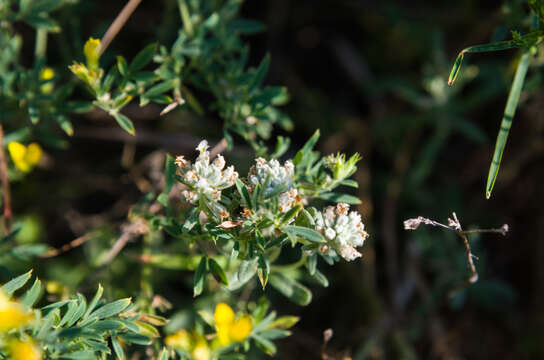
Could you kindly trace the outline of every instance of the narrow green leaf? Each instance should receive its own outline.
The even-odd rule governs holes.
[[[151,98],[164,93],[165,92],[173,88],[174,85],[176,80],[174,79],[170,79],[163,81],[149,89],[145,94],[145,96]]]
[[[37,277],[33,285],[24,295],[21,300],[21,301],[25,306],[29,308],[33,306],[39,298],[41,294],[42,287],[41,286],[41,282]]]
[[[97,293],[96,291],[95,295],[89,304],[85,313],[83,316],[83,318],[87,318],[95,308],[100,300],[103,293],[103,288],[100,283],[98,286]]]
[[[99,319],[110,317],[116,315],[126,309],[131,303],[131,298],[124,298],[104,305],[93,312],[89,317],[93,317]]]
[[[165,166],[165,189],[164,193],[169,194],[172,188],[172,187],[176,181],[176,171],[177,169],[174,158],[169,154],[166,155]]]
[[[339,203],[345,203],[354,205],[359,204],[361,203],[360,199],[354,196],[347,194],[328,192],[330,193],[325,193],[319,194],[319,198],[324,200],[333,201]]]
[[[355,188],[358,188],[358,184],[357,181],[349,179],[346,179],[340,182],[343,185]]]
[[[189,255],[167,254],[152,254],[150,255],[146,255],[144,259],[144,263],[152,265],[159,268],[175,270],[189,270],[194,271],[198,266],[200,262],[202,257],[198,255]]]
[[[250,260],[245,260],[241,262],[236,273],[229,280],[229,290],[233,291],[238,289],[251,280],[257,271],[257,260],[259,259],[255,258]]]
[[[242,199],[245,203],[244,205],[250,209],[252,205],[251,198],[249,194],[249,192],[246,187],[241,180],[237,179],[235,179],[235,184],[238,191]]]
[[[130,135],[135,135],[135,129],[133,124],[131,120],[126,116],[120,113],[113,113],[112,115],[121,127],[123,130],[127,131]]]
[[[253,335],[252,337],[254,340],[257,346],[267,354],[269,355],[273,355],[276,353],[277,349],[273,342],[269,340],[257,335]]]
[[[8,299],[12,296],[14,292],[23,287],[30,279],[32,275],[33,270],[30,270],[30,271],[11,280],[2,286],[0,289],[7,297]]]
[[[228,279],[224,271],[220,265],[212,258],[208,259],[208,264],[212,273],[212,274],[216,280],[226,286],[230,285],[229,284]]]
[[[253,92],[253,91],[261,85],[268,71],[270,62],[270,56],[268,53],[263,59],[260,64],[258,68],[256,70],[253,78],[249,85],[249,93]]]
[[[317,231],[312,229],[300,226],[289,225],[283,227],[283,231],[287,234],[291,234],[302,238],[315,243],[321,243],[325,241],[325,240],[321,233],[317,232]]]
[[[154,43],[147,46],[137,54],[131,63],[129,67],[129,71],[133,73],[141,69],[145,66],[152,60],[157,48],[157,44]]]
[[[304,286],[296,281],[290,278],[277,273],[272,273],[269,278],[270,284],[283,295],[293,302],[299,305],[304,306],[310,303],[312,298],[312,294],[309,289]]]
[[[125,59],[121,56],[117,56],[117,65],[119,73],[124,77],[125,77],[129,74],[128,65]]]
[[[522,56],[517,68],[507,101],[503,117],[497,138],[494,152],[488,175],[486,187],[486,199],[489,199],[495,183],[499,169],[503,153],[507,140],[512,121],[518,104],[524,81],[530,62],[530,54],[527,50]]]
[[[194,294],[193,296],[195,297],[201,294],[203,290],[204,286],[205,279],[207,271],[207,257],[203,256],[195,272],[194,279],[194,284],[193,291],[194,289]]]

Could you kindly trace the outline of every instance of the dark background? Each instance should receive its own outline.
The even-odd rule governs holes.
[[[329,267],[319,264],[331,282],[328,288],[313,287],[314,301],[304,309],[270,293],[278,313],[302,316],[291,337],[281,341],[279,359],[321,359],[322,331],[331,327],[335,333],[326,350],[333,359],[349,354],[355,359],[531,359],[544,358],[544,271],[542,163],[544,150],[540,54],[534,59],[512,128],[495,189],[490,200],[485,200],[485,184],[494,144],[518,55],[516,51],[466,56],[460,83],[453,89],[447,88],[447,76],[459,50],[469,45],[508,38],[510,29],[520,29],[527,10],[523,2],[471,1],[379,1],[253,0],[243,6],[243,16],[265,22],[268,31],[248,38],[251,49],[251,64],[256,66],[266,53],[271,53],[271,68],[265,83],[287,86],[292,96],[286,110],[296,123],[291,139],[298,147],[319,127],[323,134],[319,147],[323,153],[357,151],[364,157],[354,178],[361,184],[357,194],[364,203],[359,207],[371,236],[364,246],[362,260]],[[201,118],[187,112],[177,112],[161,120],[158,107],[139,108],[131,104],[126,112],[134,120],[138,134],[135,142],[126,140],[111,119],[97,111],[74,120],[75,134],[68,150],[48,152],[48,170],[37,170],[36,176],[14,186],[15,210],[46,230],[41,239],[56,248],[92,228],[123,221],[129,207],[145,193],[149,173],[160,171],[153,159],[156,148],[176,153],[191,153],[195,140],[205,136],[213,142],[221,138],[221,120],[212,112]],[[175,2],[144,1],[112,44],[102,61],[108,65],[119,53],[130,59],[146,44],[158,40],[167,47],[175,38],[180,24]],[[122,2],[82,1],[75,10],[59,14],[62,23],[70,24],[70,30],[51,37],[48,57],[53,65],[80,57],[81,44],[90,36],[100,37],[120,10]],[[422,215],[445,223],[454,210],[465,228],[497,228],[506,222],[510,227],[509,235],[487,234],[470,237],[480,280],[469,286],[465,282],[469,275],[463,244],[451,233],[433,227],[404,231],[402,220]],[[50,267],[44,259],[39,265],[46,278],[53,278],[70,267],[70,285],[77,289],[89,275],[77,264],[93,250],[78,249],[64,256],[64,266]],[[190,301],[190,294],[173,281],[163,283],[166,293]],[[237,153],[227,155],[246,166],[249,160]],[[25,51],[32,53],[32,41],[27,41]]]

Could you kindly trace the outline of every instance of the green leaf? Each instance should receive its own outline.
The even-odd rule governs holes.
[[[103,288],[100,283],[98,286],[97,293],[96,291],[95,295],[89,304],[83,318],[87,318],[95,308],[100,300],[103,293]]]
[[[237,179],[235,179],[235,184],[238,191],[242,199],[245,203],[244,205],[250,209],[251,209],[252,205],[251,198],[248,190],[241,180]]]
[[[357,181],[349,179],[346,179],[342,181],[341,180],[340,184],[343,185],[355,188],[358,188],[358,184]]]
[[[30,270],[30,271],[11,280],[2,286],[0,289],[6,296],[8,299],[12,296],[14,292],[23,287],[30,279],[32,275],[33,270]]]
[[[94,318],[101,319],[113,316],[118,314],[127,308],[131,303],[131,298],[126,298],[117,300],[108,304],[106,304],[94,311],[88,318]]]
[[[152,340],[148,337],[140,334],[130,333],[122,333],[124,334],[120,334],[120,338],[129,343],[132,343],[142,345],[147,345],[151,344]]]
[[[32,6],[31,10],[32,14],[48,13],[53,11],[57,9],[63,5],[63,1],[61,0],[43,0],[39,1],[33,1],[34,3]]]
[[[128,65],[124,57],[120,56],[117,56],[117,65],[119,73],[124,77],[126,77],[127,76],[129,71],[128,69]]]
[[[233,291],[240,288],[253,278],[257,271],[257,263],[258,259],[256,258],[249,260],[245,260],[241,262],[236,273],[229,280],[229,290]]]
[[[271,273],[269,280],[270,284],[279,292],[293,302],[299,305],[304,306],[310,303],[312,298],[312,294],[309,289],[304,286],[293,279],[289,278],[277,273]]]
[[[112,346],[116,355],[117,359],[124,360],[125,358],[125,354],[123,349],[116,337],[111,337]]]
[[[50,32],[56,33],[60,31],[60,27],[57,22],[52,19],[44,14],[38,15],[32,15],[24,18],[25,22],[36,29],[44,29]]]
[[[227,25],[228,32],[238,32],[242,34],[253,34],[261,32],[265,30],[266,26],[262,22],[253,20],[245,19],[236,19],[232,21]]]
[[[80,351],[76,351],[66,355],[62,355],[61,358],[63,359],[84,360],[95,360],[97,359],[96,354],[94,351],[84,350]]]
[[[321,199],[335,202],[340,203],[345,203],[354,205],[359,204],[361,203],[360,199],[354,196],[346,194],[328,192],[330,193],[323,193],[318,196]]]
[[[168,360],[169,358],[168,353],[168,349],[165,347],[164,346],[159,354],[158,359],[159,360]]]
[[[257,346],[267,354],[270,355],[274,355],[277,351],[276,347],[273,342],[270,341],[258,335],[253,335],[252,337],[254,340]]]
[[[268,281],[270,270],[270,266],[267,260],[264,256],[260,255],[259,254],[258,263],[258,277],[260,281],[261,285],[263,289],[264,290]]]
[[[269,156],[272,158],[278,158],[282,156],[289,148],[291,139],[286,137],[280,136],[278,136],[277,139],[276,146],[274,152]]]
[[[33,285],[24,295],[21,300],[21,301],[25,306],[29,308],[33,306],[39,298],[41,294],[42,287],[41,286],[41,282],[37,277]]]
[[[516,110],[525,79],[530,63],[530,54],[528,50],[522,56],[517,68],[515,75],[509,94],[499,132],[497,138],[494,153],[488,175],[486,187],[486,199],[490,198],[498,173],[502,157],[506,144],[509,132]]]
[[[135,129],[133,124],[131,120],[126,116],[120,113],[113,113],[112,115],[121,127],[123,130],[127,131],[130,135],[135,135]]]
[[[297,205],[293,207],[283,215],[281,220],[281,224],[287,224],[290,220],[296,216],[301,209],[302,207],[302,205]]]
[[[157,44],[154,43],[147,46],[137,54],[131,63],[129,67],[129,72],[133,73],[143,68],[152,60],[157,48]]]
[[[221,267],[214,259],[210,258],[208,261],[208,264],[212,273],[212,274],[216,280],[226,286],[230,285],[229,284],[228,279],[224,271]]]
[[[174,79],[170,79],[159,83],[148,90],[144,95],[150,98],[159,95],[173,88],[176,80]]]
[[[67,117],[63,115],[60,115],[55,117],[55,119],[61,128],[68,136],[72,136],[74,132],[73,127],[71,122]]]
[[[301,149],[297,153],[293,162],[295,166],[297,165],[306,166],[308,161],[311,157],[311,153],[313,148],[317,142],[320,136],[320,131],[318,128],[314,133]]]
[[[171,155],[167,154],[166,156],[165,165],[165,189],[164,193],[169,194],[173,186],[176,181],[176,173],[177,167],[174,159]]]
[[[288,225],[289,226],[284,226],[282,230],[286,233],[294,235],[315,243],[320,243],[325,242],[325,240],[321,233],[320,233],[315,230],[308,228],[300,226]]]
[[[193,285],[194,294],[193,296],[195,297],[201,294],[203,290],[204,286],[205,279],[207,272],[207,257],[203,256],[195,272],[194,279],[194,287]]]
[[[252,92],[261,85],[268,71],[270,62],[270,56],[268,53],[263,59],[260,64],[258,68],[256,70],[253,78],[248,87],[248,92],[250,93]]]

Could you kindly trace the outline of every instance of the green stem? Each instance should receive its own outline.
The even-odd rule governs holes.
[[[273,265],[271,266],[271,270],[280,271],[296,269],[305,264],[306,262],[307,255],[303,252],[300,259],[297,262],[289,264],[283,265]]]
[[[182,19],[185,32],[190,36],[194,35],[194,30],[189,11],[187,4],[185,0],[178,0],[178,5],[180,13]]]
[[[46,58],[47,42],[47,34],[48,36],[47,30],[43,28],[39,28],[36,32],[35,53],[35,63],[38,63]]]

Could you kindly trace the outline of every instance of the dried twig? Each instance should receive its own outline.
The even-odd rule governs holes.
[[[114,244],[110,250],[109,250],[101,264],[103,266],[109,264],[121,251],[131,239],[138,235],[141,235],[149,232],[149,228],[146,222],[142,219],[139,219],[132,223],[123,225],[121,229],[122,233],[118,240]]]
[[[499,233],[504,236],[509,230],[509,226],[505,223],[501,228],[495,229],[485,229],[463,230],[455,212],[451,214],[453,218],[448,218],[448,225],[445,225],[436,221],[420,216],[416,218],[409,219],[404,221],[404,226],[405,230],[415,230],[422,224],[440,227],[453,231],[462,239],[465,247],[467,261],[471,274],[468,280],[469,283],[475,283],[478,279],[478,274],[472,258],[478,258],[472,254],[470,245],[468,239],[467,234],[474,233]]]
[[[10,233],[12,212],[11,207],[11,198],[10,187],[7,170],[7,160],[6,155],[4,149],[4,134],[3,127],[0,123],[0,178],[2,186],[3,197],[4,201],[4,226],[6,235]]]
[[[62,246],[61,248],[57,249],[53,249],[40,256],[43,258],[48,258],[57,256],[61,254],[77,247],[83,244],[91,238],[92,238],[94,234],[93,233],[89,233],[75,239],[69,243]]]
[[[105,34],[102,38],[100,42],[101,45],[100,50],[100,55],[102,55],[107,48],[111,42],[117,35],[122,28],[135,10],[141,2],[143,0],[130,0],[125,6],[108,29]]]

